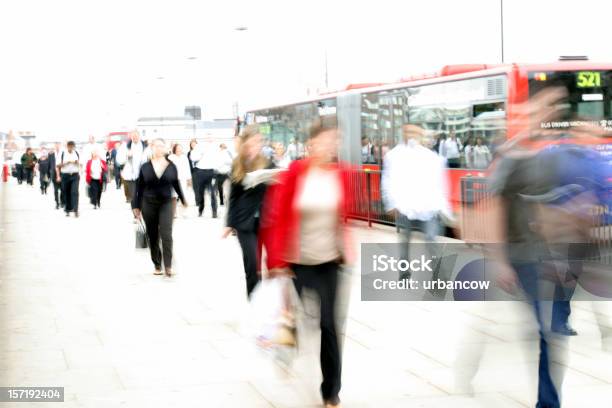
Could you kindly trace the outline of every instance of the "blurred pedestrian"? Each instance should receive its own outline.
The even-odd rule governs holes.
[[[321,393],[327,408],[340,406],[339,394],[341,387],[341,356],[337,329],[338,325],[336,310],[338,281],[341,264],[351,260],[351,251],[344,222],[350,196],[348,188],[348,174],[343,164],[337,162],[338,132],[335,127],[315,123],[311,128],[308,143],[308,158],[292,162],[287,171],[281,175],[278,185],[271,188],[264,203],[266,233],[263,237],[267,255],[269,275],[273,276],[294,273],[296,290],[301,296],[304,288],[314,289],[320,298],[320,315],[321,343],[320,361],[323,378]]]
[[[140,170],[140,167],[149,160],[150,152],[147,148],[138,131],[132,131],[130,134],[130,139],[126,144],[122,145],[117,154],[117,161],[123,168],[121,173],[124,184],[124,190],[126,198],[126,202],[131,202]]]
[[[179,144],[175,144],[172,149],[172,154],[167,158],[174,163],[177,168],[178,176],[185,199],[188,206],[189,204],[187,197],[187,192],[192,182],[192,176],[190,167],[189,160],[183,152],[183,146]],[[173,211],[175,218],[177,213],[176,204],[176,200],[174,200],[174,207]],[[186,212],[181,210],[183,217],[186,217]],[[173,196],[176,196],[176,193],[174,192]]]
[[[50,161],[47,152],[45,148],[41,149],[41,154],[40,158],[38,162],[38,169],[39,177],[41,192],[43,195],[47,194],[47,189],[51,180],[51,170]]]
[[[154,139],[151,148],[152,156],[150,161],[144,163],[140,168],[135,191],[132,201],[132,207],[135,217],[144,219],[149,243],[151,258],[155,268],[154,275],[162,275],[162,259],[166,276],[172,276],[173,239],[172,233],[173,221],[173,200],[172,191],[174,190],[184,206],[187,205],[181,186],[176,165],[167,158],[167,149],[164,139]]]
[[[461,141],[456,136],[455,131],[450,131],[449,137],[440,143],[440,155],[445,158],[446,158],[448,167],[451,168],[457,168],[461,167],[461,153],[463,149]]]
[[[489,148],[483,144],[483,140],[480,136],[476,140],[476,144],[472,148],[473,168],[480,169],[486,169],[489,165],[491,161],[492,157]]]
[[[78,208],[79,194],[78,185],[79,187],[80,155],[76,150],[74,141],[69,141],[67,144],[67,150],[61,152],[58,167],[61,178],[61,183],[62,191],[65,201],[64,211],[68,217],[70,212],[74,212],[75,216],[79,216]]]
[[[452,216],[448,200],[445,160],[431,150],[421,145],[421,140],[425,134],[423,128],[412,124],[404,124],[402,131],[402,142],[395,146],[385,157],[381,183],[383,199],[388,211],[395,213],[398,225],[403,229],[402,259],[409,259],[409,247],[413,230],[419,230],[424,233],[426,242],[433,243],[440,231],[440,220],[442,216],[452,221]],[[402,272],[400,279],[410,278],[410,271]],[[433,250],[429,244],[429,251]]]
[[[213,218],[217,218],[217,206],[215,182],[215,171],[218,167],[219,163],[219,155],[218,151],[214,146],[211,139],[208,137],[206,141],[191,152],[190,159],[195,162],[195,176],[197,184],[196,199],[198,203],[198,215],[202,217],[205,206],[205,196],[207,190],[210,194],[210,198]]]
[[[247,185],[243,184],[247,175],[254,175],[256,171],[270,167],[270,162],[262,155],[263,137],[259,132],[259,128],[255,125],[249,125],[242,130],[238,152],[231,169],[231,182],[226,224],[222,237],[226,238],[231,232],[235,231],[242,250],[242,256],[245,275],[247,296],[249,296],[259,281],[258,273],[261,259],[261,253],[258,238],[262,202],[266,191],[266,183],[262,182]]]
[[[225,194],[224,187],[225,183],[229,176],[231,170],[233,159],[232,155],[225,144],[221,143],[219,147],[219,162],[218,166],[216,170],[215,180],[217,188],[219,199],[219,204],[223,207],[225,200]]]
[[[12,159],[15,167],[17,178],[18,184],[22,184],[24,177],[24,172],[22,163],[22,159],[25,153],[23,150],[17,150],[13,155]]]
[[[32,149],[33,148],[28,147],[25,152],[21,159],[21,162],[24,174],[24,178],[29,185],[33,186],[33,181],[34,171],[36,164],[38,160]]]
[[[89,185],[90,201],[94,209],[96,209],[100,207],[102,191],[103,189],[104,178],[107,172],[107,163],[99,157],[98,151],[94,149],[92,152],[92,158],[87,162],[85,171],[86,177],[86,183]]]
[[[110,152],[110,163],[112,170],[112,174],[115,181],[116,189],[120,189],[122,184],[121,173],[122,167],[117,161],[117,156],[121,143],[117,141]]]
[[[192,189],[194,194],[195,200],[195,204],[198,208],[200,204],[200,198],[198,194],[199,190],[198,184],[198,180],[196,174],[196,168],[197,160],[195,160],[195,151],[198,147],[198,143],[196,139],[191,139],[189,146],[189,151],[187,154],[187,159],[188,157],[191,173],[192,185]]]
[[[60,173],[58,167],[59,162],[62,151],[61,148],[61,143],[56,142],[54,148],[49,154],[50,177],[53,184],[54,192],[54,199],[57,209],[65,205],[61,187],[61,180]]]

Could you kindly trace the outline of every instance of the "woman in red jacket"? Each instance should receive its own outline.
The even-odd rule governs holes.
[[[89,194],[91,203],[95,209],[99,208],[101,199],[104,176],[107,170],[107,166],[106,161],[101,159],[98,152],[94,149],[92,153],[92,158],[86,163],[86,182],[89,187]]]
[[[306,159],[294,161],[280,178],[279,183],[270,190],[266,198],[263,242],[266,247],[269,275],[294,274],[297,292],[301,295],[303,288],[310,288],[318,293],[320,300],[321,351],[320,355],[323,378],[321,393],[327,407],[336,407],[340,405],[339,394],[341,386],[341,357],[337,333],[336,308],[336,297],[340,264],[348,262],[350,246],[344,223],[348,198],[348,168],[337,162],[338,132],[336,128],[316,124],[311,129],[308,143],[309,155]]]

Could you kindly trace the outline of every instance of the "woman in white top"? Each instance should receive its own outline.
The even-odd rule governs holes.
[[[184,153],[182,145],[177,143],[173,146],[172,150],[172,154],[168,156],[168,159],[174,163],[177,168],[179,181],[183,192],[187,197],[187,192],[191,190],[191,189],[187,187],[191,187],[192,179],[191,166],[190,168],[189,158]],[[186,212],[183,210],[181,210],[182,216],[186,218]],[[177,196],[176,192],[173,191],[173,197]],[[187,206],[191,200],[187,200],[186,196]],[[176,200],[174,203],[175,207],[176,207]],[[176,208],[175,209],[175,218],[176,216]]]

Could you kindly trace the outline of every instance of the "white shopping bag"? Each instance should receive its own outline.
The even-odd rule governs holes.
[[[258,347],[273,354],[278,359],[288,364],[295,356],[297,352],[297,325],[300,303],[291,277],[276,277],[269,279],[264,279],[258,284],[251,295],[249,319],[249,331]]]

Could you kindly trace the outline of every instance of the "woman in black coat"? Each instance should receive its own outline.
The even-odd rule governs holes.
[[[225,238],[235,231],[243,253],[243,263],[245,272],[247,295],[249,296],[260,279],[258,273],[261,254],[258,236],[261,207],[266,191],[265,177],[257,177],[257,170],[269,169],[271,165],[267,159],[262,155],[263,139],[257,126],[253,125],[246,127],[241,134],[239,141],[238,154],[232,165],[231,178],[231,186],[227,216],[226,227],[222,237]]]
[[[146,227],[152,261],[155,267],[154,275],[162,275],[162,257],[166,276],[172,276],[172,260],[173,240],[172,236],[173,216],[173,203],[175,199],[171,194],[174,188],[183,206],[187,205],[179,180],[177,168],[167,157],[167,149],[163,139],[156,139],[151,143],[152,156],[151,160],[141,166],[134,196],[132,202],[132,207],[134,214],[137,218],[143,218]],[[162,249],[160,251],[160,237]]]

